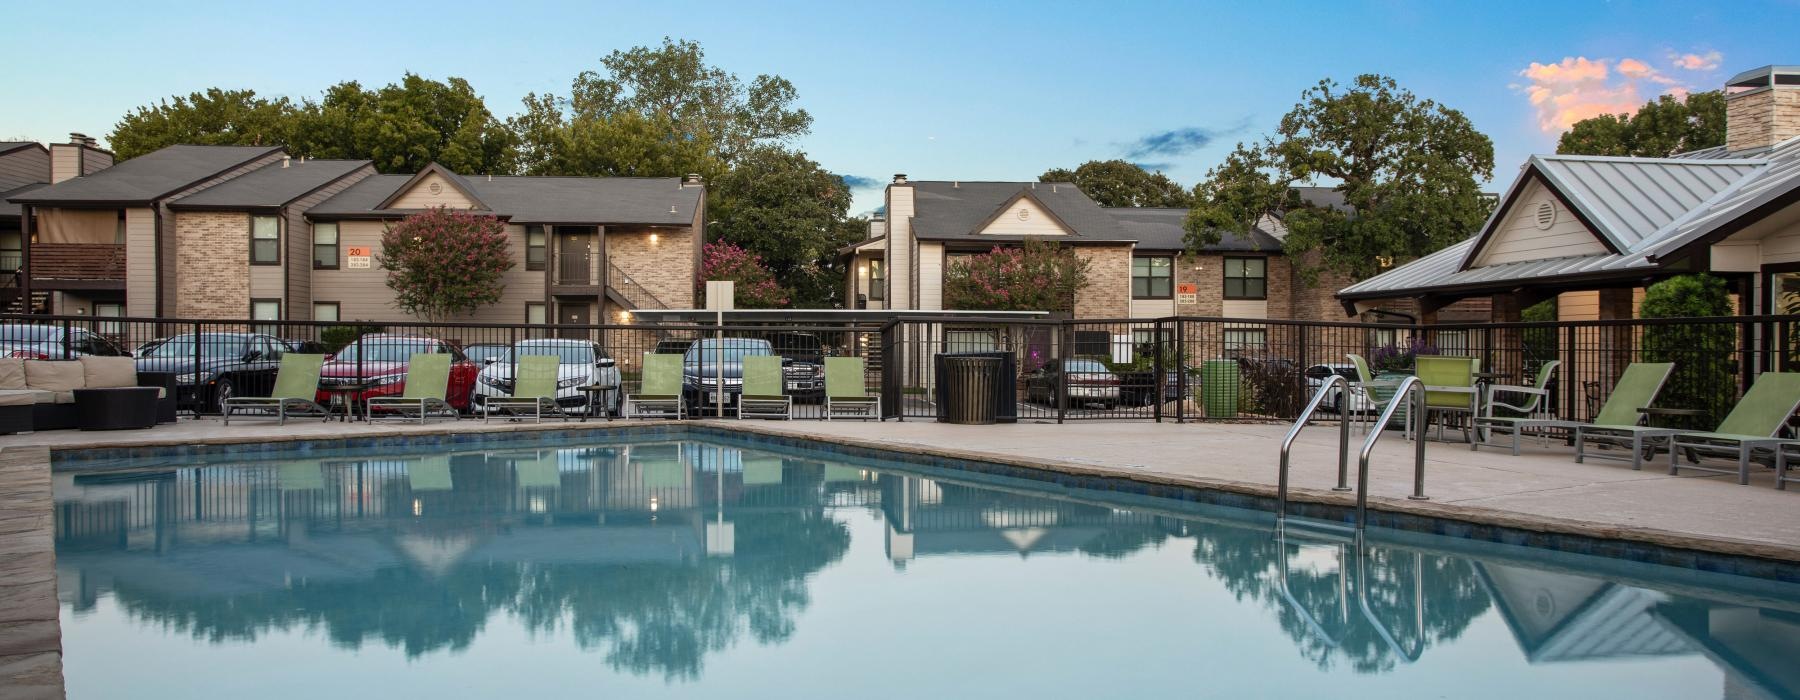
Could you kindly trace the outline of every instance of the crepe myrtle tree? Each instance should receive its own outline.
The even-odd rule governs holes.
[[[943,287],[944,301],[947,308],[963,310],[1040,310],[1059,311],[1072,309],[1075,293],[1087,286],[1088,261],[1077,256],[1074,251],[1051,242],[1028,240],[1021,247],[1007,248],[997,247],[986,253],[951,262],[945,274]]]
[[[731,281],[735,283],[735,306],[739,308],[779,308],[789,304],[790,292],[776,281],[773,274],[763,262],[761,256],[727,242],[719,241],[705,244],[702,253],[701,275],[703,280],[718,281]]]
[[[412,215],[389,227],[383,234],[378,263],[387,273],[386,285],[396,293],[395,305],[410,314],[436,323],[498,302],[503,292],[503,274],[514,267],[504,224],[496,217],[437,207]]]

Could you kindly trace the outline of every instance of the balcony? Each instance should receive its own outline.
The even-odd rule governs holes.
[[[124,245],[112,244],[48,244],[41,243],[30,246],[29,274],[32,288],[38,290],[124,290],[126,276],[126,254]]]

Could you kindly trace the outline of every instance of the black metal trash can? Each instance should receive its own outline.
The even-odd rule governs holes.
[[[949,371],[947,364],[950,360],[960,358],[984,358],[1001,362],[993,378],[992,390],[988,394],[992,407],[993,422],[1006,423],[1016,423],[1018,415],[1017,401],[1018,397],[1016,357],[1013,353],[1004,351],[942,353],[934,356],[934,371],[936,379],[933,396],[936,407],[936,419],[940,422],[951,422],[947,411],[952,402],[953,385],[948,381]]]
[[[940,377],[940,382],[947,386],[949,402],[945,409],[945,422],[956,424],[992,424],[996,422],[994,396],[998,388],[998,377],[1002,367],[1002,361],[989,357],[951,357],[944,360],[945,374]]]

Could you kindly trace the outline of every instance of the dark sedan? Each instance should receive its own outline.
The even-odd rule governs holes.
[[[181,407],[203,412],[217,412],[223,401],[233,396],[266,396],[273,388],[275,375],[282,355],[289,351],[289,345],[281,339],[259,333],[200,333],[197,343],[194,333],[170,337],[138,358],[136,364],[140,372],[169,372],[177,375],[177,401]]]

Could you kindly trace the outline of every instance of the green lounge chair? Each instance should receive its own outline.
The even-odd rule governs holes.
[[[1362,396],[1378,414],[1397,396],[1391,393],[1384,400],[1376,395],[1377,391],[1393,391],[1399,386],[1399,381],[1377,381],[1366,359],[1354,353],[1345,355],[1351,362],[1359,379],[1349,386],[1351,396]],[[1400,420],[1407,436],[1410,440],[1411,423],[1404,415],[1405,405],[1395,418]],[[1355,417],[1358,424],[1363,425],[1365,431],[1375,416],[1358,412]],[[1357,402],[1353,401],[1340,401],[1340,412],[1353,410]],[[1347,420],[1351,417],[1340,415],[1341,419]]]
[[[626,418],[640,417],[668,417],[672,414],[677,421],[685,417],[685,405],[682,392],[683,355],[646,353],[643,357],[642,374],[639,393],[625,396]]]
[[[1678,432],[1671,437],[1669,474],[1674,475],[1682,468],[1724,474],[1737,473],[1739,484],[1749,484],[1749,460],[1755,450],[1765,450],[1778,452],[1786,446],[1800,444],[1800,441],[1776,437],[1796,409],[1800,409],[1800,373],[1784,372],[1765,372],[1757,378],[1752,386],[1720,424],[1715,432]],[[1732,470],[1681,464],[1680,454],[1685,451],[1692,451],[1696,457],[1702,454],[1736,457],[1737,468]]]
[[[285,419],[294,408],[309,416],[322,416],[327,420],[332,416],[328,410],[314,401],[319,389],[319,380],[325,356],[318,354],[286,353],[282,356],[273,390],[268,397],[229,397],[221,403],[223,423],[228,426],[233,413],[248,410],[266,411],[272,409],[280,424],[285,424]]]
[[[1441,441],[1446,415],[1467,413],[1472,423],[1478,412],[1479,395],[1474,375],[1479,369],[1479,360],[1469,357],[1441,356],[1420,356],[1415,359],[1415,374],[1424,386],[1428,426],[1430,417],[1435,413],[1440,417],[1439,436]],[[1475,441],[1474,429],[1466,430],[1466,438],[1472,445]]]
[[[568,416],[562,412],[556,401],[560,363],[560,357],[553,355],[522,355],[515,366],[515,378],[511,396],[506,398],[491,398],[487,400],[487,409],[484,414],[484,422],[499,410],[512,415],[522,415],[527,411],[540,423],[546,409],[561,415],[566,422]]]
[[[419,421],[422,425],[431,412],[455,411],[446,399],[450,373],[451,356],[444,353],[416,353],[411,356],[408,364],[403,392],[400,396],[372,397],[367,402],[369,419],[375,421],[377,409],[392,410],[397,417],[410,418],[415,410]]]
[[[1497,446],[1486,439],[1494,432],[1510,433],[1512,454],[1520,455],[1521,432],[1527,429],[1563,428],[1570,427],[1569,422],[1552,418],[1548,387],[1561,363],[1559,359],[1541,364],[1534,382],[1529,386],[1491,384],[1486,387],[1483,414],[1474,420],[1474,426],[1479,432],[1476,440],[1470,443],[1470,450],[1476,450],[1480,445]],[[1513,394],[1526,397],[1525,401],[1516,405],[1499,401],[1495,398],[1497,394]],[[1496,407],[1524,414],[1518,417],[1494,416]]]
[[[1575,432],[1576,462],[1580,463],[1589,457],[1630,461],[1634,470],[1640,470],[1648,450],[1656,448],[1653,440],[1660,440],[1680,431],[1675,429],[1637,425],[1646,417],[1642,410],[1653,403],[1674,367],[1673,363],[1633,363],[1627,367],[1590,423],[1569,423]],[[1589,452],[1586,445],[1590,442],[1625,445],[1629,438],[1630,458]]]
[[[864,359],[855,357],[827,357],[824,361],[826,392],[825,414],[828,421],[839,415],[881,419],[880,393],[872,394],[866,391]]]
[[[778,356],[748,356],[743,359],[744,380],[738,403],[738,419],[748,416],[763,417],[778,417],[785,420],[791,419],[792,397],[784,394],[785,386],[782,365],[782,358]]]

